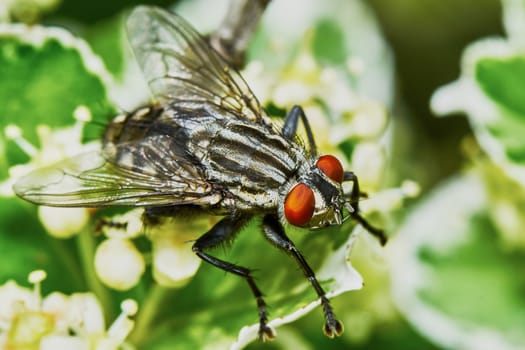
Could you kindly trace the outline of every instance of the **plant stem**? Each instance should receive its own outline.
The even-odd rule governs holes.
[[[151,325],[155,318],[160,307],[161,307],[167,293],[170,289],[154,283],[152,285],[143,301],[138,313],[133,333],[130,336],[130,340],[136,347],[146,340]]]
[[[65,241],[56,239],[50,237],[48,241],[54,253],[59,257],[59,261],[63,264],[74,285],[76,290],[86,288],[86,283],[78,272],[80,271],[80,267],[78,263],[74,258],[71,251]]]
[[[96,275],[94,267],[95,241],[89,226],[87,226],[77,236],[77,245],[88,289],[96,295],[104,311],[106,320],[108,321],[114,318],[116,314],[114,305],[111,301],[111,297],[109,292],[102,284]]]

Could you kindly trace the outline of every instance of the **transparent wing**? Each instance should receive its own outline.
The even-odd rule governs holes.
[[[154,168],[150,163],[147,170],[139,167],[132,169],[114,165],[107,161],[100,151],[93,151],[76,157],[65,160],[50,167],[38,169],[22,178],[13,186],[17,195],[31,202],[42,205],[70,207],[93,207],[117,205],[142,206],[151,205],[174,205],[187,203],[200,204],[214,204],[220,200],[220,196],[212,190],[210,186],[195,179],[191,183],[185,182],[176,174],[169,179],[153,175]],[[165,166],[159,163],[159,167]],[[179,171],[179,175],[184,174]]]
[[[219,113],[227,113],[237,118],[242,118],[257,122],[268,122],[260,104],[238,72],[234,69],[214,50],[207,43],[190,24],[177,15],[156,7],[140,6],[132,11],[127,22],[127,29],[130,42],[140,66],[155,97],[161,104],[165,103],[183,105],[189,107],[205,107],[210,108]]]

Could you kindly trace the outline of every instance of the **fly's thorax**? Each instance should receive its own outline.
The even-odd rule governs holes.
[[[225,194],[222,204],[246,211],[255,210],[275,210],[278,205],[280,188],[296,171],[305,160],[304,150],[263,123],[257,124],[230,118],[216,119],[198,124],[191,129],[188,139],[188,150],[200,163],[205,172],[208,181],[218,185]]]
[[[305,169],[295,177],[286,183],[280,190],[279,209],[279,215],[282,221],[286,222],[295,226],[314,228],[324,227],[342,223],[342,214],[344,199],[342,184],[327,176],[315,163]]]

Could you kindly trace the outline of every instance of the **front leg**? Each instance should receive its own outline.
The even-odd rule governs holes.
[[[276,247],[284,251],[295,259],[312,285],[320,299],[323,309],[326,322],[323,329],[325,335],[331,338],[342,335],[343,330],[343,325],[340,321],[336,319],[329,301],[325,292],[317,280],[313,271],[308,264],[303,256],[298,250],[290,239],[286,235],[282,226],[275,215],[265,215],[263,222],[263,231],[266,238]]]
[[[248,221],[250,217],[238,216],[230,216],[224,218],[220,221],[206,233],[196,240],[192,249],[198,257],[216,267],[244,278],[248,284],[256,300],[259,313],[259,340],[270,340],[275,337],[275,333],[267,324],[267,314],[266,305],[262,293],[257,286],[253,277],[250,269],[216,258],[204,252],[205,250],[216,247],[222,244],[232,241],[240,230]]]
[[[377,228],[373,226],[364,219],[359,213],[359,201],[362,194],[360,191],[359,182],[357,176],[352,172],[344,172],[344,181],[349,181],[353,183],[352,191],[350,194],[350,204],[348,208],[347,208],[351,216],[360,224],[371,234],[375,236],[380,242],[383,247],[387,243],[387,238],[383,230]]]
[[[309,144],[311,154],[313,158],[317,158],[317,150],[313,134],[311,129],[307,118],[301,106],[294,105],[285,118],[284,125],[282,131],[283,136],[288,139],[292,139],[296,135],[299,119],[302,121],[305,129]]]

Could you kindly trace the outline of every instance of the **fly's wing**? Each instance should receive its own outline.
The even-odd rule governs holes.
[[[35,204],[64,207],[95,207],[115,205],[143,206],[150,205],[162,206],[187,203],[211,205],[219,201],[221,196],[213,191],[210,185],[196,178],[183,178],[193,176],[183,168],[190,168],[189,164],[185,165],[181,162],[170,161],[150,163],[127,168],[108,162],[103,154],[98,151],[93,151],[74,158],[67,159],[50,167],[38,169],[21,178],[14,186],[14,190],[17,195]],[[179,169],[168,178],[158,172],[171,166]],[[166,157],[165,151],[157,149],[155,157]]]
[[[92,207],[112,205],[153,206],[185,204],[210,205],[218,203],[222,198],[220,192],[204,179],[204,170],[198,170],[200,163],[189,154],[184,137],[188,135],[185,129],[198,124],[202,118],[237,118],[257,123],[269,123],[258,102],[240,75],[223,60],[190,25],[178,16],[154,7],[140,6],[131,13],[127,25],[131,43],[141,67],[155,96],[164,108],[171,111],[185,110],[184,118],[191,118],[193,122],[176,123],[176,114],[168,114],[156,119],[155,114],[128,116],[120,133],[130,132],[130,121],[137,122],[133,135],[141,134],[123,141],[105,143],[103,151],[91,152],[36,171],[19,180],[14,189],[19,196],[29,201],[42,205],[72,207]]]
[[[177,15],[156,7],[140,6],[132,11],[127,22],[127,29],[130,42],[139,64],[156,99],[162,104],[173,104],[188,108],[197,107],[204,107],[221,114],[225,114],[259,123],[259,122],[270,123],[258,101],[238,72],[233,68],[213,49],[209,45],[190,24]]]

